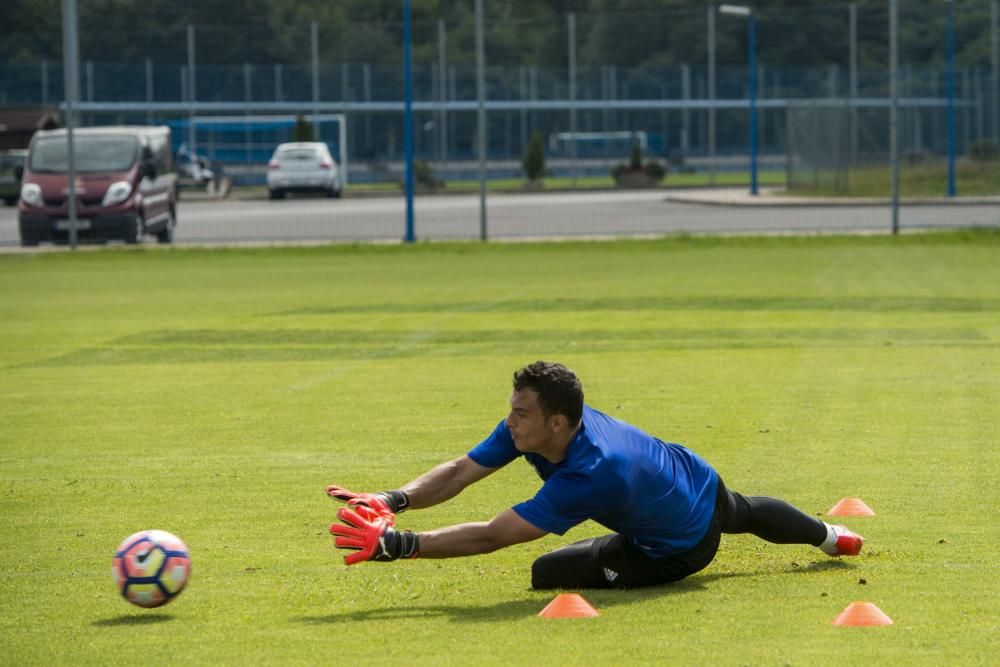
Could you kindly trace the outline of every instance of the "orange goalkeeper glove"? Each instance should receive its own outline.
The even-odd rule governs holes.
[[[330,533],[335,536],[334,544],[337,548],[352,550],[357,552],[344,557],[344,561],[348,566],[365,561],[387,562],[403,558],[416,558],[419,554],[419,543],[417,535],[409,531],[398,531],[393,528],[393,523],[387,520],[383,514],[364,505],[358,505],[351,508],[342,508],[336,513],[342,524],[335,523],[330,526]]]

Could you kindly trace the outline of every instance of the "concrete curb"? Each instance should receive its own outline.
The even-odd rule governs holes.
[[[738,189],[687,191],[666,195],[666,201],[673,203],[734,207],[853,207],[891,206],[891,201],[887,198],[864,197],[860,198],[816,198],[785,195],[783,189],[761,189],[757,196],[750,195],[748,189]],[[900,199],[900,206],[969,206],[1000,205],[1000,196],[976,196],[974,197],[921,197]]]

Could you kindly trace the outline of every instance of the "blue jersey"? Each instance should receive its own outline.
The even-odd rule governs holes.
[[[525,520],[543,530],[561,535],[574,526],[589,519],[629,538],[649,556],[656,558],[685,552],[698,544],[707,532],[714,512],[718,475],[705,461],[683,446],[661,441],[622,421],[585,406],[581,426],[568,447],[565,459],[556,465],[533,453],[523,454],[516,449],[509,430],[502,420],[491,434],[467,454],[477,464],[492,468],[501,467],[523,455],[545,483],[534,497],[513,507],[514,511]]]

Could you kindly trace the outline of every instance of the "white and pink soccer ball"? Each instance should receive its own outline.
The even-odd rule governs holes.
[[[185,587],[191,572],[191,563],[188,547],[176,536],[163,530],[146,530],[131,535],[122,542],[116,551],[112,565],[112,574],[122,596],[131,603],[146,608],[158,607],[177,597]]]

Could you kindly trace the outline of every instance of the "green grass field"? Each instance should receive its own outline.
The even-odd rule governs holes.
[[[892,190],[890,169],[886,167],[851,168],[843,183],[835,184],[836,179],[845,177],[834,172],[817,172],[814,186],[797,186],[788,188],[791,193],[804,196],[837,197],[888,197]],[[947,192],[948,174],[947,165],[936,163],[904,165],[900,168],[900,197],[945,197]],[[968,160],[959,160],[955,168],[956,192],[957,196],[997,196],[1000,192],[1000,161],[980,162]]]
[[[0,664],[396,664],[949,665],[994,664],[1000,645],[1000,558],[997,545],[1000,419],[1000,234],[984,232],[859,238],[690,239],[552,244],[439,244],[230,250],[146,249],[0,255]],[[597,619],[549,620],[535,616],[554,594],[530,590],[529,564],[543,552],[604,531],[594,524],[481,557],[343,566],[326,531],[336,508],[322,491],[330,483],[371,491],[395,487],[474,446],[506,413],[511,371],[538,358],[561,359],[581,375],[590,404],[703,454],[737,491],[783,497],[810,513],[822,514],[843,496],[860,496],[878,515],[845,521],[869,540],[861,557],[837,562],[810,547],[770,545],[749,536],[727,536],[712,566],[678,585],[633,591],[582,591],[602,615]],[[170,530],[188,542],[195,569],[187,590],[167,607],[143,611],[118,598],[109,572],[120,539],[145,527]],[[401,515],[400,526],[417,530],[490,517],[533,494],[540,484],[528,466],[517,461],[444,505]],[[874,601],[896,624],[880,628],[835,628],[830,623],[851,601]]]
[[[745,172],[693,172],[689,173],[671,172],[660,185],[664,188],[685,188],[715,186],[724,187],[745,186],[749,184],[749,174]],[[617,189],[610,174],[605,176],[581,176],[575,179],[568,177],[547,177],[541,184],[540,190],[554,190],[587,189],[592,190]],[[380,194],[402,194],[401,184],[390,182],[373,183],[351,183],[348,187],[345,196]],[[487,189],[491,192],[524,192],[526,188],[524,178],[495,178],[487,181]],[[479,180],[453,180],[447,182],[440,194],[457,193],[467,194],[479,192]],[[238,186],[233,189],[231,196],[235,198],[250,199],[267,198],[267,189],[263,186]],[[758,175],[760,186],[783,186],[786,182],[785,171],[763,170]]]

